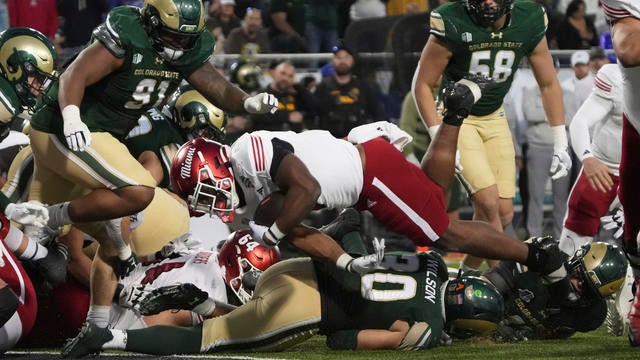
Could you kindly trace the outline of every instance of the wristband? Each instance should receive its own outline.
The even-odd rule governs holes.
[[[351,263],[354,259],[349,254],[345,253],[342,253],[336,261],[336,266],[340,269],[348,271],[350,271],[350,267]]]
[[[278,227],[276,223],[274,222],[267,230],[267,231],[264,236],[265,240],[266,240],[270,243],[268,245],[274,246],[277,245],[280,240],[286,236],[286,234],[281,231]]]
[[[555,126],[552,126],[551,129],[553,137],[554,148],[555,147],[567,147],[568,145],[568,140],[566,134],[566,129],[564,125],[559,125]]]
[[[72,120],[77,120],[81,121],[80,110],[78,106],[76,105],[71,104],[66,106],[62,109],[61,114],[63,118],[63,120],[67,121]]]

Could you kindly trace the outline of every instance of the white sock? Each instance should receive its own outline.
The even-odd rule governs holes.
[[[51,228],[56,229],[65,225],[71,224],[72,222],[69,215],[69,210],[68,210],[70,202],[64,202],[47,207],[49,214],[49,219],[48,224]]]
[[[207,300],[193,308],[193,312],[201,315],[207,317],[205,316],[209,316],[214,313],[213,312],[216,306],[214,301],[210,298],[207,299]]]
[[[110,313],[111,306],[105,306],[95,305],[91,304],[89,308],[86,320],[91,323],[99,327],[106,328],[108,325]]]
[[[111,334],[113,335],[113,339],[103,344],[102,347],[103,350],[108,350],[112,349],[119,350],[123,350],[126,348],[127,338],[127,334],[126,330],[110,329]]]
[[[27,248],[23,251],[24,252],[17,257],[22,260],[33,261],[41,259],[48,255],[48,249],[44,246],[35,241],[28,238],[28,243]]]
[[[570,256],[573,256],[577,250],[578,250],[584,245],[589,243],[593,241],[593,236],[580,235],[573,231],[563,227],[559,242],[559,249]]]
[[[22,232],[15,227],[16,226],[11,225],[7,234],[4,240],[4,242],[11,251],[14,252],[19,248],[22,243],[23,238],[22,233]]]

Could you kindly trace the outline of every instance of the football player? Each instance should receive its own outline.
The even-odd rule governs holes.
[[[108,320],[108,311],[115,284],[114,269],[120,277],[135,266],[135,256],[121,235],[121,218],[142,211],[154,198],[155,180],[136,159],[131,156],[121,141],[137,123],[140,115],[150,108],[160,105],[185,79],[213,103],[233,113],[265,113],[277,108],[277,99],[266,93],[250,96],[224,79],[209,61],[215,45],[211,34],[204,29],[204,9],[201,0],[145,0],[142,8],[123,6],[112,9],[104,22],[94,30],[91,42],[60,75],[59,87],[53,87],[47,95],[55,101],[49,101],[34,114],[31,121],[30,141],[38,168],[31,186],[30,196],[51,205],[48,225],[52,230],[71,223],[84,225],[81,229],[98,239],[95,221],[107,221],[104,230],[111,241],[102,241],[92,269],[92,306],[87,317],[105,327]],[[108,281],[113,286],[103,286]]]
[[[515,154],[512,138],[503,107],[503,100],[510,87],[522,58],[527,57],[540,88],[546,115],[554,136],[554,153],[550,171],[553,179],[566,176],[571,166],[565,127],[562,93],[546,40],[547,16],[542,6],[535,2],[507,0],[468,0],[448,2],[430,13],[430,35],[423,49],[415,78],[413,93],[421,117],[425,123],[432,139],[437,132],[442,121],[437,113],[432,89],[444,86],[449,81],[458,81],[467,73],[480,74],[492,78],[496,83],[472,108],[469,116],[461,127],[458,142],[463,179],[468,185],[474,212],[474,220],[486,221],[500,231],[511,222],[513,215],[513,199],[515,192]],[[472,268],[479,268],[482,258],[466,257],[462,265]]]
[[[600,327],[604,321],[607,311],[606,299],[623,285],[626,273],[627,262],[621,251],[615,246],[601,242],[594,242],[582,246],[567,260],[572,288],[573,301],[567,302],[565,298],[559,297],[552,287],[543,284],[538,273],[530,271],[510,261],[502,261],[496,266],[484,272],[482,276],[496,286],[505,301],[505,320],[501,322],[494,334],[498,340],[511,342],[529,339],[562,339],[570,337],[576,332],[585,332],[592,331]]]
[[[41,33],[31,28],[17,27],[3,31],[0,36],[0,142],[9,134],[9,126],[15,115],[25,111],[32,113],[37,108],[39,100],[57,79],[56,67],[57,57],[54,47],[48,38]],[[44,276],[51,286],[57,286],[66,278],[66,265],[68,260],[65,247],[57,243],[41,244],[29,237],[24,236],[16,229],[21,235],[4,238],[6,247],[22,260],[29,261]],[[48,212],[45,206],[35,201],[16,204],[19,199],[7,197],[3,191],[0,195],[0,209],[9,220],[28,226],[41,227],[45,225],[48,219]],[[13,226],[6,222],[5,227],[11,226],[13,232]]]
[[[376,267],[376,260],[374,256],[354,259],[329,238],[308,227],[297,226],[316,205],[338,209],[354,206],[360,211],[367,210],[379,221],[390,229],[409,237],[417,246],[432,245],[448,250],[464,252],[495,259],[512,259],[551,276],[554,281],[563,279],[566,274],[557,249],[541,250],[534,244],[525,244],[495,230],[483,222],[449,220],[446,212],[443,190],[449,187],[453,178],[458,129],[473,104],[481,95],[481,86],[465,78],[457,83],[451,82],[445,90],[445,118],[439,136],[435,138],[422,165],[422,170],[406,160],[401,152],[385,139],[379,137],[356,145],[334,137],[328,131],[314,130],[301,133],[259,131],[245,134],[229,147],[204,139],[195,139],[182,146],[172,164],[171,176],[174,189],[188,201],[191,211],[212,214],[231,220],[235,209],[249,215],[266,195],[278,190],[286,191],[284,206],[271,226],[264,226],[250,222],[254,237],[268,245],[275,245],[288,234],[293,244],[311,256],[325,259],[344,269],[364,273]]]
[[[152,175],[160,187],[169,187],[169,173],[171,162],[178,148],[185,142],[199,136],[220,141],[225,136],[223,131],[227,116],[224,111],[212,104],[190,85],[183,85],[172,94],[166,105],[159,109],[154,108],[150,109],[138,119],[138,125],[129,132],[125,138],[124,143],[132,154]]]
[[[640,205],[638,205],[636,186],[640,180],[640,149],[638,145],[640,141],[640,104],[637,100],[637,95],[640,91],[640,49],[638,45],[640,40],[640,5],[637,1],[625,0],[601,0],[602,9],[612,25],[611,35],[614,49],[622,75],[623,91],[623,124],[622,147],[620,167],[619,197],[624,209],[624,238],[623,247],[627,255],[636,280],[636,285],[640,282],[640,232]],[[640,345],[640,286],[636,286],[635,296],[629,314],[629,337],[631,345],[636,346]]]
[[[259,278],[251,300],[228,314],[205,320],[201,326],[188,328],[168,327],[152,327],[145,329],[124,331],[99,328],[94,325],[85,326],[78,337],[64,346],[62,352],[63,357],[76,357],[108,349],[115,349],[154,354],[173,354],[230,351],[275,351],[282,350],[306,340],[318,333],[327,335],[327,345],[332,349],[346,349],[355,350],[378,349],[416,350],[432,348],[446,337],[442,330],[471,332],[492,330],[503,316],[503,301],[495,287],[477,277],[465,277],[449,280],[446,265],[438,253],[418,253],[386,254],[382,263],[387,269],[381,268],[362,277],[345,271],[325,262],[315,262],[308,258],[295,258],[282,261],[267,269]],[[158,343],[158,337],[166,340]]]
[[[580,174],[570,194],[567,214],[559,243],[560,249],[569,255],[573,254],[583,245],[592,241],[600,226],[600,218],[606,215],[617,194],[622,132],[622,80],[620,71],[617,64],[607,64],[600,69],[596,76],[592,92],[576,113],[570,126],[571,145],[583,164]]]

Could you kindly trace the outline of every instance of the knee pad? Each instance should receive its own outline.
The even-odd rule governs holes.
[[[0,289],[0,327],[4,326],[4,325],[13,315],[17,310],[19,303],[18,297],[11,288],[7,285]]]

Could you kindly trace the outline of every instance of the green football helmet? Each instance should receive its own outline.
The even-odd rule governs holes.
[[[240,60],[230,65],[230,82],[237,84],[246,92],[253,92],[259,90],[261,85],[260,81],[262,77],[262,69],[253,61]]]
[[[502,296],[492,284],[478,277],[470,276],[462,276],[450,280],[446,286],[444,297],[446,322],[445,329],[449,331],[451,335],[460,338],[465,338],[476,335],[485,335],[492,330],[496,328],[497,324],[504,318],[504,301]]]
[[[464,0],[465,6],[470,14],[478,24],[485,27],[490,25],[506,14],[510,13],[511,9],[512,9],[514,0],[495,0],[496,6],[484,6],[484,0]]]
[[[183,85],[171,96],[166,106],[171,116],[172,120],[184,133],[190,139],[201,136],[210,139],[219,141],[223,139],[224,135],[223,130],[227,120],[225,112],[211,103],[202,95],[190,85]]]
[[[142,9],[142,17],[147,31],[152,39],[154,48],[164,59],[170,62],[178,59],[183,55],[185,51],[192,49],[195,45],[204,28],[205,18],[204,8],[201,0],[145,0]]]
[[[57,78],[57,56],[54,46],[46,36],[34,29],[23,27],[8,28],[0,34],[0,70],[5,78],[12,84],[24,107],[32,113],[35,109],[38,97],[44,94]]]
[[[596,294],[603,298],[615,293],[622,285],[625,279],[627,268],[627,259],[620,250],[616,246],[602,242],[593,242],[582,246],[568,261],[569,276],[578,279],[582,281],[582,292],[587,291],[588,294]]]

